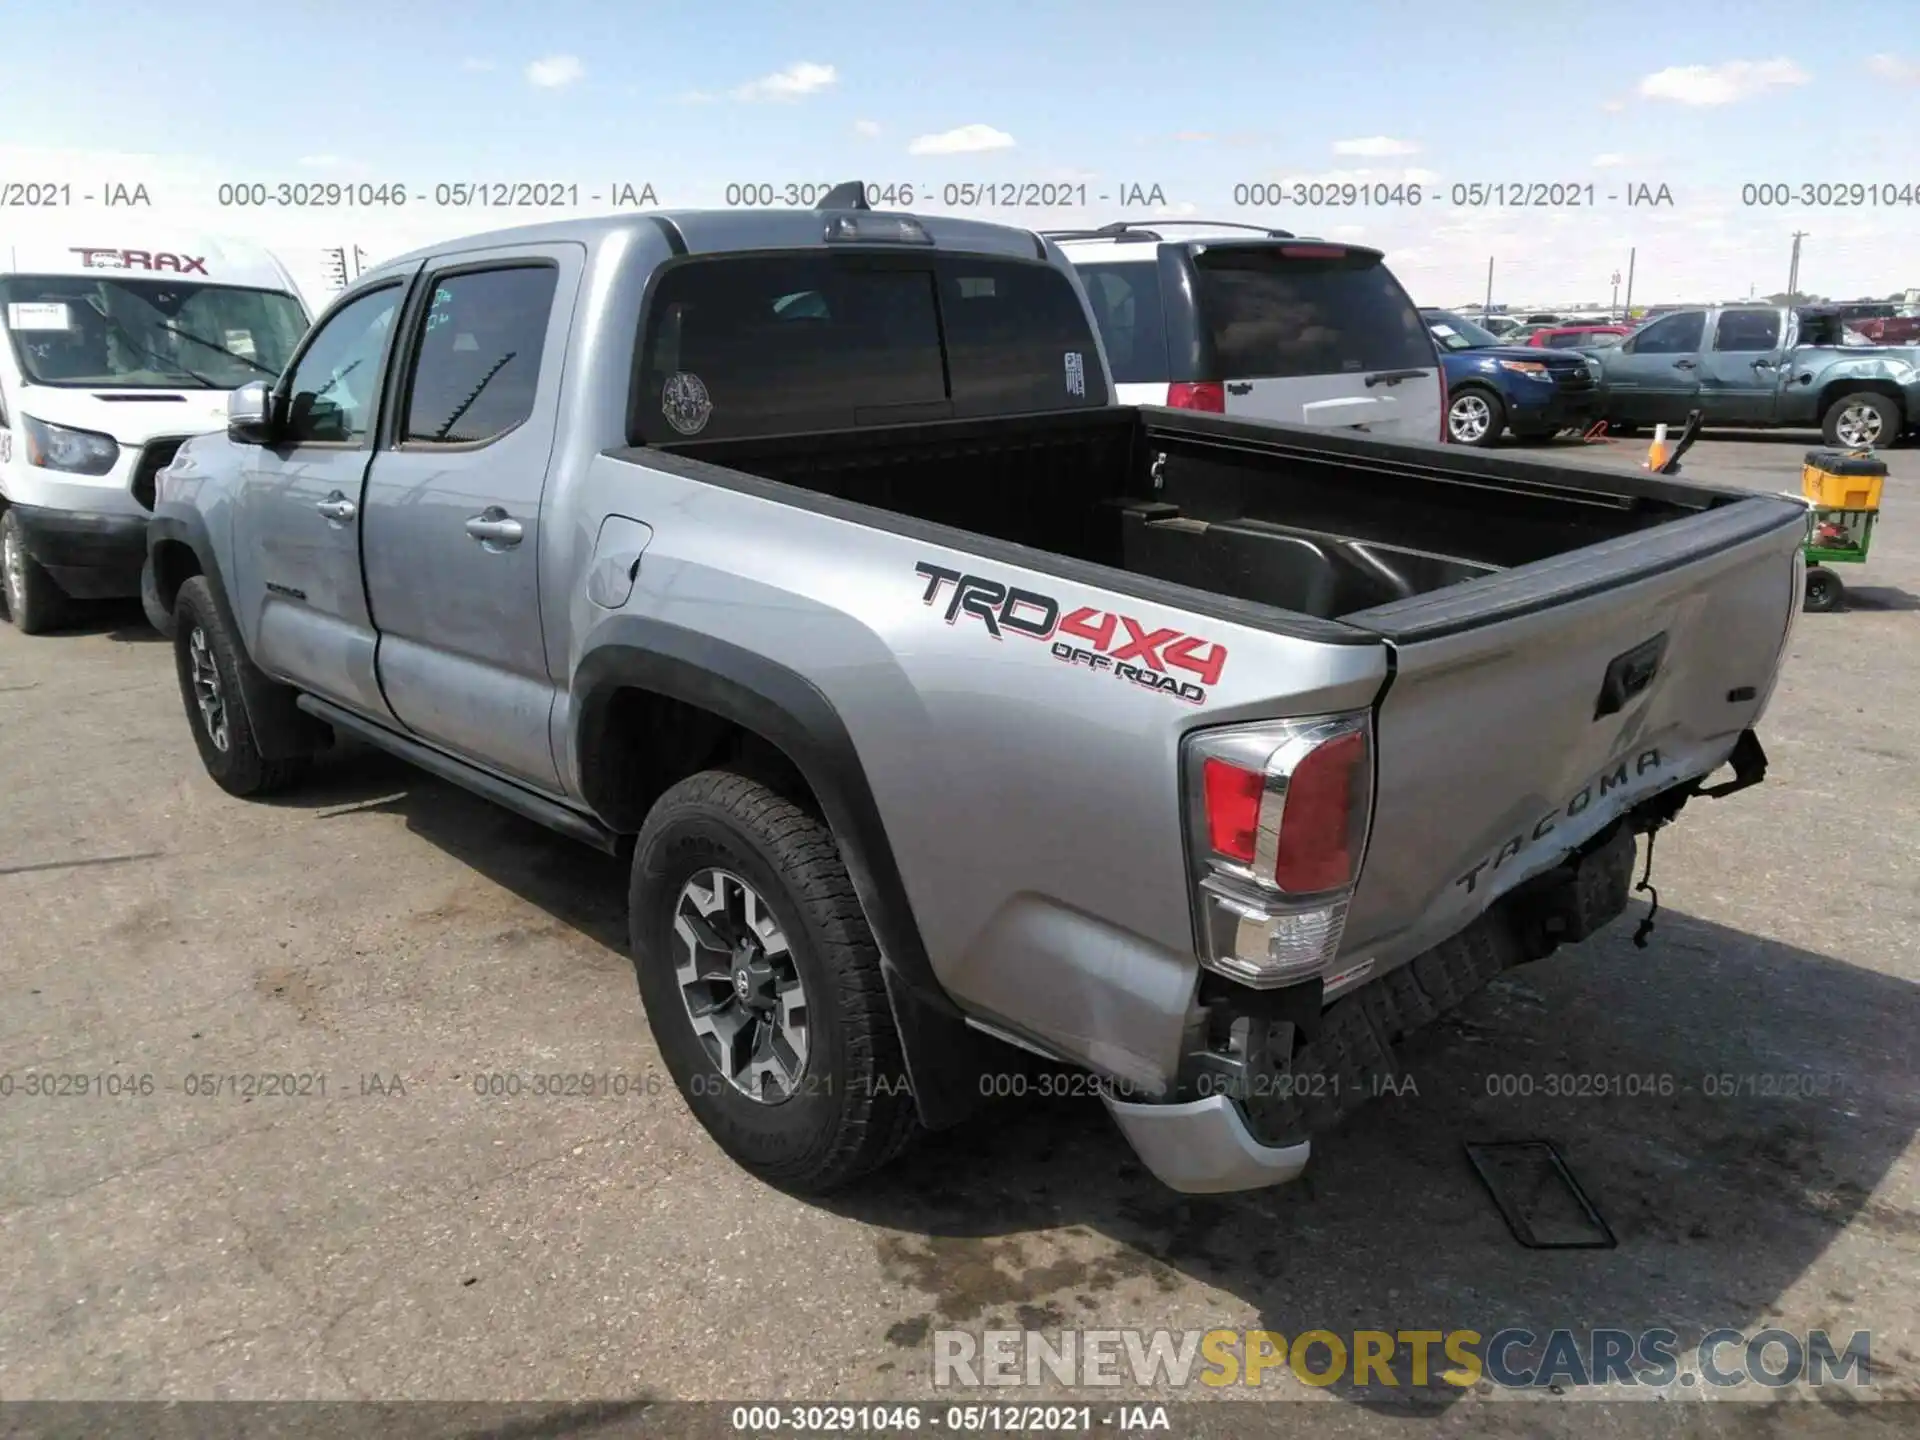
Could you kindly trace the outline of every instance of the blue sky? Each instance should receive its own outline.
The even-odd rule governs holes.
[[[214,204],[220,181],[529,180],[651,183],[665,205],[721,204],[728,182],[908,181],[923,190],[963,181],[1085,183],[1094,197],[1126,182],[1160,186],[1170,214],[1256,220],[1379,244],[1423,302],[1454,303],[1479,295],[1494,255],[1497,297],[1560,302],[1607,297],[1609,274],[1637,247],[1637,299],[1725,298],[1784,284],[1791,232],[1808,231],[1801,273],[1816,291],[1849,295],[1920,285],[1920,205],[1746,207],[1747,182],[1889,182],[1920,189],[1920,8],[1915,0],[1581,5],[1353,0],[1345,4],[839,4],[292,5],[261,11],[181,6],[160,27],[128,24],[119,6],[14,0],[7,17],[8,100],[0,115],[0,180],[72,175],[149,180],[155,219],[252,235],[304,256],[323,244],[358,242],[373,253],[528,218],[506,210],[223,212]],[[1326,180],[1423,189],[1427,204],[1244,211],[1233,204],[1237,183]],[[1432,202],[1466,181],[1595,184],[1596,209],[1485,208]],[[971,212],[1029,225],[1108,220],[1121,212],[1093,198],[1086,209]],[[1607,194],[1667,185],[1672,207],[1630,209]],[[0,226],[54,221],[0,211]]]

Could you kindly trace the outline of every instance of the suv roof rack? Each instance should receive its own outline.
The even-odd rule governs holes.
[[[1112,239],[1131,238],[1156,241],[1165,239],[1157,230],[1178,227],[1245,230],[1276,239],[1299,239],[1290,231],[1243,223],[1201,220],[1156,220],[1149,225],[1120,221],[1093,229],[1044,230],[1039,233],[1049,239]]]

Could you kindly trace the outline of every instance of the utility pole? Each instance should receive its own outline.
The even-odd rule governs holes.
[[[1630,248],[1629,265],[1627,274],[1625,307],[1623,315],[1630,316],[1631,312],[1635,264],[1637,253],[1637,248]]]
[[[1620,273],[1617,269],[1612,272],[1611,280],[1612,288],[1612,300],[1610,308],[1610,315],[1616,322],[1620,317],[1619,300],[1619,289],[1621,281]]]
[[[1483,312],[1483,323],[1492,313],[1493,278],[1494,270],[1494,257],[1490,256],[1488,264],[1486,297]]]
[[[1796,303],[1798,293],[1797,286],[1800,261],[1802,239],[1808,237],[1808,232],[1794,231],[1792,237],[1792,248],[1787,289],[1789,304]]]

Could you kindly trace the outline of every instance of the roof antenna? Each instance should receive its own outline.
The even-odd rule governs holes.
[[[832,187],[818,202],[815,207],[816,211],[839,210],[855,210],[864,211],[872,209],[867,200],[864,182],[850,181]]]

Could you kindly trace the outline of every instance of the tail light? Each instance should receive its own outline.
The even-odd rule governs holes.
[[[1223,382],[1174,382],[1169,385],[1169,393],[1167,403],[1169,407],[1217,413],[1226,413],[1225,388]]]
[[[1223,975],[1259,989],[1296,983],[1327,971],[1339,952],[1350,897],[1358,877],[1368,835],[1373,764],[1370,716],[1361,712],[1333,717],[1263,723],[1201,732],[1188,739],[1185,769],[1188,787],[1190,861],[1201,964]]]

